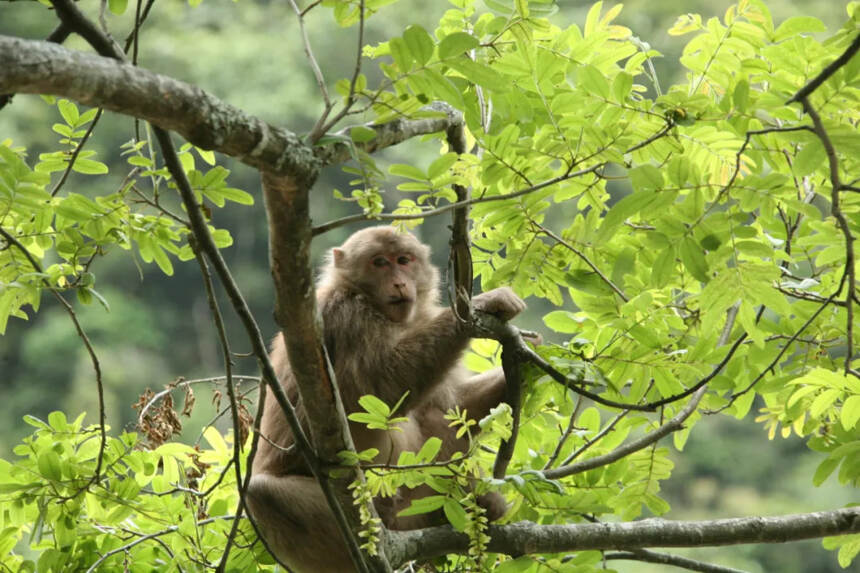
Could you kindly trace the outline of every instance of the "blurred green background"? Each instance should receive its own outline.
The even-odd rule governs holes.
[[[208,0],[195,10],[182,2],[157,2],[141,36],[139,65],[195,84],[258,117],[298,132],[309,130],[323,105],[302,49],[297,21],[288,3],[262,0],[234,2]],[[224,369],[196,262],[176,263],[174,277],[166,277],[157,268],[120,252],[107,255],[91,269],[97,275],[96,289],[110,301],[110,313],[98,304],[77,308],[82,323],[93,341],[104,371],[108,420],[114,429],[133,429],[136,413],[131,407],[147,387],[157,391],[174,379],[218,376]],[[663,491],[674,509],[665,518],[705,518],[825,510],[849,503],[852,492],[840,487],[832,476],[821,488],[812,488],[811,476],[820,459],[795,438],[768,440],[764,429],[753,422],[714,417],[698,424]],[[65,313],[46,296],[41,310],[26,321],[11,319],[6,335],[0,338],[0,456],[12,459],[12,448],[31,429],[20,420],[26,413],[41,417],[58,408],[73,415],[86,410],[95,422],[97,400],[90,362]],[[272,289],[268,273],[265,219],[256,172],[232,160],[218,157],[231,170],[230,183],[251,193],[259,200],[252,208],[233,205],[213,212],[216,226],[230,229],[235,243],[223,253],[267,337],[276,331],[271,317]],[[666,32],[678,15],[689,12],[721,17],[731,2],[724,0],[684,0],[677,2],[630,0],[617,20],[665,56],[655,63],[663,87],[678,81],[683,71],[676,62],[688,37],[669,37]],[[841,571],[833,554],[821,549],[819,540],[781,546],[769,545],[673,552],[751,571],[808,572]],[[18,96],[0,112],[0,138],[27,147],[32,158],[59,147],[51,125],[60,119],[57,109],[36,96]],[[84,194],[111,193],[121,184],[127,168],[117,149],[134,135],[134,120],[106,113],[89,145],[111,168],[111,178],[73,174],[64,189]],[[353,71],[356,30],[338,29],[327,12],[317,9],[307,21],[309,37],[330,85]],[[366,37],[371,44],[398,34],[409,24],[419,24],[431,31],[449,3],[403,0],[370,20]],[[56,25],[52,11],[34,2],[1,2],[0,33],[35,39],[45,38]],[[798,14],[821,18],[832,33],[845,19],[845,2],[841,0],[769,0],[775,22]],[[356,212],[353,205],[332,200],[331,188],[347,191],[350,177],[335,168],[323,172],[312,199],[316,223]],[[414,142],[386,151],[379,163],[403,162],[427,166],[439,149],[435,142]],[[417,233],[434,248],[435,262],[443,268],[447,259],[447,217],[428,220]],[[203,385],[199,385],[195,413],[185,423],[182,439],[193,442],[214,413]],[[591,0],[560,0],[556,24],[583,23]],[[358,227],[339,228],[315,241],[316,259]],[[540,330],[540,317],[553,308],[547,302],[531,300],[529,312],[517,323]],[[243,331],[225,304],[225,314],[235,353],[248,352]],[[662,566],[612,561],[608,565],[622,571],[661,571]],[[108,17],[115,39],[124,40],[131,18]],[[252,359],[237,359],[237,371],[256,376],[256,366]],[[385,203],[395,205],[400,195],[390,184]],[[99,3],[91,0],[79,4],[94,16]],[[67,47],[85,49],[80,39],[72,37]],[[372,86],[375,77],[369,65],[366,70]]]

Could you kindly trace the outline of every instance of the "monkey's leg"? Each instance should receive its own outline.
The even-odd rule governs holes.
[[[495,368],[469,378],[462,382],[457,394],[457,405],[467,410],[469,418],[479,420],[489,414],[491,409],[497,406],[504,400],[506,391],[506,381],[503,370],[499,368]],[[499,519],[508,511],[508,505],[503,495],[498,492],[493,491],[478,497],[478,504],[486,510],[486,516],[491,522]]]
[[[253,475],[245,496],[250,512],[257,523],[270,549],[286,564],[298,573],[341,573],[355,571],[344,542],[318,484],[313,477],[293,475],[275,476],[263,472]]]
[[[462,409],[467,409],[469,418],[479,420],[488,415],[491,409],[495,407],[504,400],[506,387],[504,372],[501,368],[495,368],[485,372],[469,377],[458,385],[456,392],[456,403]]]

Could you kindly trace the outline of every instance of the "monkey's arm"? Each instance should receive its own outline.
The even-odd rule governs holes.
[[[439,308],[431,320],[416,320],[397,338],[392,349],[393,362],[388,363],[380,377],[388,388],[380,388],[381,392],[377,396],[389,403],[398,400],[406,389],[410,390],[409,403],[420,403],[421,397],[443,380],[459,360],[469,341],[468,326],[457,319],[450,308]],[[509,288],[501,287],[476,296],[472,301],[475,309],[492,314],[505,321],[509,320],[525,309],[525,303]],[[498,403],[496,396],[499,392],[495,387],[504,387],[503,376],[497,376],[494,384],[487,384],[495,388],[484,388],[480,395],[490,394],[486,400],[476,397],[477,402],[488,401]]]

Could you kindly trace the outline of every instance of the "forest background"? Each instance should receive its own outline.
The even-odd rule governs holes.
[[[287,3],[243,0],[239,6],[228,2],[210,2],[206,10],[196,10],[181,1],[161,4],[141,40],[141,65],[196,85],[264,120],[300,131],[310,128],[318,110],[316,84],[303,56],[296,21]],[[110,300],[110,313],[97,303],[78,310],[99,353],[106,385],[106,409],[111,427],[133,429],[137,413],[132,407],[146,388],[158,390],[179,377],[191,378],[218,375],[223,365],[196,263],[175,263],[172,277],[119,253],[99,262],[99,282],[111,288],[101,293]],[[740,421],[720,416],[698,426],[663,493],[674,509],[668,517],[676,519],[801,512],[841,506],[851,501],[851,492],[838,485],[835,476],[813,490],[809,479],[821,458],[795,436],[769,438],[765,427],[747,419]],[[87,412],[94,423],[97,409],[90,362],[63,310],[46,306],[26,322],[12,318],[0,343],[0,457],[12,458],[11,448],[33,429],[21,422],[26,413],[45,419],[50,411]],[[250,206],[235,206],[217,211],[217,226],[231,230],[235,243],[223,252],[265,333],[277,331],[270,317],[273,295],[267,260],[265,216],[261,200]],[[685,39],[666,34],[680,12],[700,13],[705,18],[722,15],[730,0],[686,0],[680,4],[630,0],[617,20],[665,56],[655,61],[658,75],[670,84],[682,72],[677,60]],[[789,544],[738,546],[728,560],[724,548],[678,551],[707,561],[719,552],[720,562],[754,571],[840,571],[833,554],[822,549],[819,539]],[[17,96],[14,106],[0,112],[0,138],[27,145],[32,155],[54,148],[57,136],[49,126],[60,119],[56,108],[33,96]],[[432,27],[447,7],[446,2],[404,2],[384,18],[370,20],[367,31],[369,43],[396,35],[410,23]],[[340,56],[354,49],[351,33],[332,33],[332,24],[320,18],[308,21],[308,32],[322,66],[334,77],[347,77],[353,62]],[[124,161],[116,152],[128,137],[127,118],[109,115],[101,121],[99,140],[91,145],[116,175],[92,180],[107,189],[117,188]],[[27,9],[26,2],[0,2],[0,33],[41,40],[49,34],[56,21]],[[777,22],[796,14],[816,15],[833,31],[844,19],[844,3],[836,0],[770,0],[768,4]],[[425,168],[433,158],[432,150],[415,141],[386,150],[379,163],[410,163]],[[446,220],[428,219],[417,234],[433,247],[437,264],[444,268],[447,249]],[[222,163],[231,170],[230,185],[250,191],[259,187],[257,172],[227,157]],[[561,0],[558,22],[582,22],[592,0]],[[517,324],[543,331],[541,317],[555,308],[547,301],[530,301],[530,310]],[[336,212],[323,193],[312,195],[317,220],[329,220],[348,213],[350,204],[342,204],[343,213]],[[346,189],[350,177],[334,166],[323,173],[316,187]],[[211,415],[199,408],[183,424],[183,437],[194,440]],[[324,250],[339,243],[354,229],[343,227],[313,243],[319,261]],[[659,566],[618,564],[619,571],[659,570]],[[239,361],[238,372],[256,376],[254,360]],[[395,205],[400,198],[392,185],[385,196],[386,204]],[[80,49],[84,42],[73,36],[66,46]],[[76,174],[80,191],[86,192],[86,176]],[[200,389],[197,401],[208,402],[207,390]],[[228,332],[239,327],[227,316]]]

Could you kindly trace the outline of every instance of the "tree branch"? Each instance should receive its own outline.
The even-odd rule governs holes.
[[[848,63],[853,56],[860,50],[860,34],[858,34],[846,50],[839,57],[826,67],[814,78],[802,88],[790,99],[786,103],[787,105],[792,103],[801,101],[812,93],[825,81],[842,66]]]
[[[236,158],[251,166],[277,172],[300,172],[319,165],[311,150],[293,132],[272,126],[216,98],[198,87],[135,66],[92,54],[71,50],[46,42],[27,40],[0,35],[0,93],[48,94],[66,97],[85,105],[95,106],[147,120],[163,129],[175,131],[196,146],[217,151]]]
[[[374,565],[369,570],[357,541],[362,528],[358,507],[353,504],[351,495],[342,479],[338,488],[321,468],[339,464],[337,453],[344,450],[355,450],[346,420],[346,414],[327,353],[321,341],[321,318],[318,313],[310,256],[310,246],[312,238],[309,210],[309,189],[312,182],[263,171],[262,176],[269,232],[270,266],[275,286],[275,320],[281,328],[291,367],[305,411],[312,442],[317,449],[317,455],[310,465],[343,534],[352,559],[359,571],[374,570],[390,570],[382,554],[373,559]],[[356,466],[350,476],[350,480],[363,480],[363,475]],[[375,508],[369,503],[367,509],[372,516],[376,516]]]
[[[625,444],[605,454],[584,460],[576,463],[543,471],[544,476],[549,479],[558,479],[607,465],[645,448],[655,443],[664,437],[683,428],[683,423],[696,409],[706,390],[704,386],[699,388],[688,403],[675,416],[655,430],[646,434],[640,438]]]
[[[49,283],[47,279],[42,278],[41,282],[61,305],[71,320],[78,335],[81,339],[88,354],[95,374],[99,413],[99,427],[100,441],[96,465],[92,477],[75,495],[87,489],[91,484],[95,483],[100,479],[107,441],[106,432],[106,417],[104,387],[100,362],[91,341],[82,326],[72,305],[65,299],[57,288]],[[36,273],[43,274],[42,267],[24,245],[0,226],[0,235],[8,244],[17,248],[25,257]]]
[[[648,519],[635,522],[563,525],[539,525],[525,521],[507,525],[489,527],[490,540],[487,551],[511,555],[593,550],[628,550],[649,547],[693,547],[716,546],[756,543],[778,543],[860,532],[860,506],[830,511],[769,517],[736,518],[702,521],[671,521],[660,519]],[[447,525],[419,530],[390,532],[389,557],[394,565],[413,560],[423,560],[451,553],[466,553],[469,542],[467,536],[457,532]]]
[[[669,554],[640,549],[636,550],[614,553],[605,554],[605,560],[633,560],[643,562],[663,564],[681,568],[702,573],[745,573],[744,571],[729,567],[712,564],[676,555]]]
[[[462,115],[446,104],[436,104],[422,110],[412,118],[398,118],[385,124],[366,124],[362,126],[376,131],[376,137],[364,143],[354,143],[350,137],[350,131],[354,126],[335,132],[315,149],[315,154],[321,165],[329,165],[346,161],[354,157],[356,148],[368,153],[372,153],[384,148],[392,146],[418,136],[442,132],[463,124]]]

